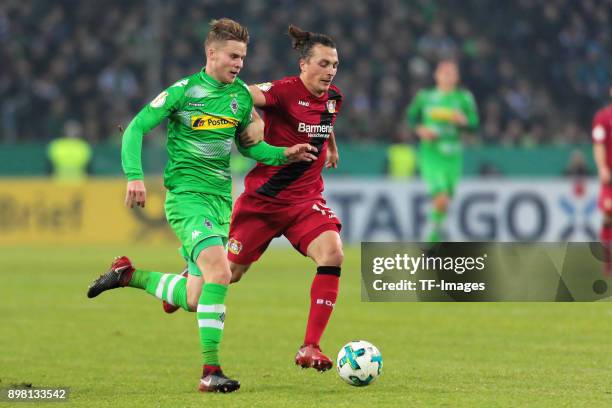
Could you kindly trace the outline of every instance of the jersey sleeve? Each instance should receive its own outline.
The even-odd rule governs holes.
[[[262,92],[265,98],[266,102],[264,109],[267,108],[282,107],[283,103],[283,88],[282,81],[275,81],[273,82],[268,82],[259,84],[255,84]]]
[[[600,112],[594,117],[592,125],[592,139],[593,143],[605,143],[610,136],[606,130],[605,124],[604,117]]]
[[[424,100],[424,95],[423,91],[419,91],[409,105],[406,110],[406,117],[409,128],[416,128],[422,121],[422,115]]]
[[[258,162],[268,165],[275,166],[279,166],[287,163],[287,160],[284,154],[285,147],[272,146],[264,141],[261,141],[253,146],[246,148],[241,146],[237,140],[236,145],[240,153],[244,156],[255,160]]]
[[[122,139],[121,158],[123,170],[128,180],[144,179],[141,160],[142,141],[144,136],[178,109],[182,100],[184,93],[184,81],[180,81],[163,91],[137,114],[130,123],[124,133]]]
[[[465,116],[466,114],[467,123],[465,127],[469,130],[474,131],[479,127],[479,119],[477,107],[475,100],[472,93],[468,91],[463,91],[463,109]]]

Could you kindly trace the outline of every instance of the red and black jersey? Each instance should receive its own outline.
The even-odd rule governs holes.
[[[257,85],[266,97],[266,104],[263,108],[265,127],[265,141],[271,145],[288,147],[300,143],[309,143],[318,149],[316,162],[300,162],[279,166],[271,166],[259,163],[247,174],[245,181],[245,193],[267,200],[296,203],[320,198],[323,190],[322,170],[326,161],[327,143],[337,116],[342,104],[342,94],[336,86],[331,85],[327,93],[320,97],[316,97],[309,92],[299,77],[295,76],[267,83]]]
[[[612,105],[608,105],[597,112],[593,120],[592,129],[592,139],[594,143],[601,143],[605,145],[606,159],[606,164],[612,169]]]

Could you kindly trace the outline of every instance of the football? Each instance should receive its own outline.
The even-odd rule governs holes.
[[[382,355],[376,346],[364,340],[352,341],[341,348],[338,354],[336,367],[339,375],[344,381],[353,386],[365,386],[370,384],[381,374],[383,365]]]

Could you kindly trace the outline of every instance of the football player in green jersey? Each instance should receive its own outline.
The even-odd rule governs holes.
[[[428,242],[440,242],[442,233],[442,227],[447,214],[449,205],[462,171],[462,152],[461,131],[473,131],[477,129],[479,121],[476,105],[473,96],[469,91],[456,88],[459,81],[459,71],[456,61],[444,60],[437,65],[435,72],[435,88],[420,90],[407,109],[407,118],[410,127],[415,130],[420,139],[419,164],[421,174],[432,200],[432,209],[430,214],[431,230],[427,238]]]
[[[203,372],[198,389],[204,392],[231,392],[240,388],[240,383],[225,376],[221,369],[218,353],[223,331],[226,313],[225,300],[231,274],[225,251],[228,236],[232,203],[231,194],[230,151],[233,140],[243,155],[269,165],[278,165],[296,161],[313,161],[316,149],[308,144],[296,145],[288,148],[271,146],[262,141],[262,123],[252,122],[253,101],[248,88],[237,76],[243,66],[249,37],[246,28],[229,19],[213,20],[205,43],[206,59],[205,69],[178,81],[162,92],[138,113],[123,134],[122,155],[123,168],[128,180],[125,202],[128,207],[145,206],[146,194],[141,163],[141,149],[143,136],[168,117],[168,161],[164,174],[164,184],[167,189],[165,207],[166,217],[182,244],[181,253],[188,264],[188,277],[136,269],[127,257],[116,258],[107,273],[96,280],[89,289],[88,297],[95,297],[105,290],[127,286],[139,288],[171,304],[195,312],[199,330],[203,363]]]

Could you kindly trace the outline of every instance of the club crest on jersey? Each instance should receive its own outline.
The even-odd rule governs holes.
[[[211,221],[209,219],[205,219],[204,224],[209,230],[212,230],[213,226]]]
[[[256,84],[256,85],[262,92],[266,92],[270,90],[273,85],[271,82],[268,82],[264,83]]]
[[[230,107],[233,113],[236,114],[239,108],[239,106],[237,100],[234,98],[233,98],[230,104]]]
[[[243,244],[237,240],[231,237],[228,243],[228,248],[229,252],[234,253],[232,254],[238,255],[241,251],[243,247]]]
[[[327,109],[329,113],[335,113],[336,109],[336,101],[334,100],[328,100],[326,104]]]

